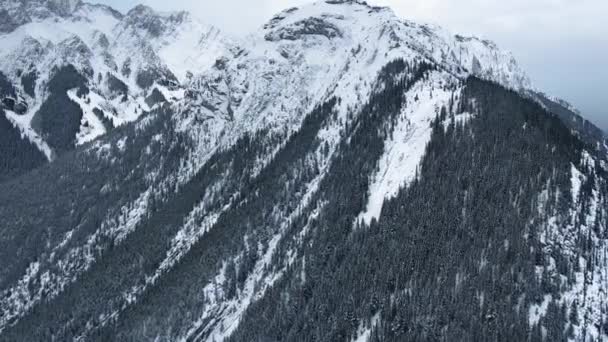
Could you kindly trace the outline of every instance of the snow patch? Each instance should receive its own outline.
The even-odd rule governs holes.
[[[14,127],[20,130],[22,137],[26,138],[38,148],[45,156],[47,160],[52,161],[54,157],[54,153],[50,146],[46,143],[43,139],[31,126],[31,121],[34,115],[38,108],[30,109],[25,115],[20,115],[15,113],[11,111],[6,110],[5,114],[8,120],[12,123]]]
[[[577,203],[578,201],[579,196],[582,183],[583,174],[572,164],[571,167],[571,175],[572,195],[574,203]]]
[[[541,318],[545,316],[549,305],[552,300],[552,295],[545,295],[541,304],[534,304],[530,306],[529,311],[529,317],[528,321],[530,326],[534,326],[537,325]]]
[[[439,112],[442,106],[447,106],[454,92],[441,89],[441,83],[448,75],[438,72],[433,72],[427,81],[420,82],[407,92],[406,97],[407,102],[398,118],[398,122],[394,129],[393,133],[385,143],[384,153],[380,159],[378,171],[373,177],[370,185],[369,198],[365,211],[359,215],[358,221],[363,220],[367,225],[375,218],[379,217],[385,200],[395,197],[401,188],[413,180],[424,155],[426,147],[430,140],[432,131],[431,124]],[[464,115],[461,120],[466,120]]]
[[[378,313],[372,317],[370,327],[367,328],[363,325],[360,326],[357,332],[357,337],[351,340],[353,342],[369,342],[371,338],[371,334],[373,329],[377,326],[380,320],[380,314]]]
[[[78,89],[72,89],[67,92],[69,99],[79,105],[83,113],[81,121],[80,131],[77,133],[76,140],[76,145],[81,145],[94,140],[107,132],[102,122],[94,112],[94,109],[99,109],[104,101],[102,97],[95,93],[91,92],[82,98],[77,95]]]

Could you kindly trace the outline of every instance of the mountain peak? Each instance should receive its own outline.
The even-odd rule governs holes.
[[[57,14],[61,16],[68,16],[72,14],[79,6],[84,3],[80,0],[49,0],[48,3],[49,8]]]
[[[70,17],[78,8],[84,4],[81,0],[0,0],[0,32],[5,33],[11,32],[20,26],[36,20],[41,20],[53,17]]]
[[[152,15],[156,15],[156,12],[150,7],[146,5],[140,4],[138,4],[127,13],[127,16],[131,16]]]
[[[439,27],[402,20],[391,10],[352,0],[324,0],[278,13],[264,28],[237,42],[183,12],[163,13],[141,5],[120,16],[107,7],[70,0],[1,0],[0,27],[27,23],[8,34],[0,34],[0,271],[0,341],[105,340],[228,341],[305,340],[309,341],[444,340],[493,340],[499,331],[523,340],[602,340],[605,320],[608,241],[608,154],[591,151],[598,134],[560,102],[529,92],[525,74],[512,57],[488,40],[455,35]],[[519,90],[509,92],[495,83]]]
[[[158,37],[168,28],[183,23],[191,18],[190,14],[185,11],[165,13],[158,12],[148,6],[140,4],[129,11],[126,16],[125,23],[130,26],[132,26],[145,31],[154,37]]]
[[[355,4],[366,5],[367,7],[367,2],[358,0],[326,0],[325,3],[332,4]]]
[[[83,0],[0,0],[0,9],[6,10],[10,12],[25,11],[30,15],[35,17],[39,14],[46,12],[50,12],[60,16],[70,16],[77,8],[83,4]]]
[[[301,7],[293,7],[276,14],[263,28],[268,31],[267,37],[273,40],[280,40],[284,39],[291,40],[312,36],[326,36],[327,38],[342,37],[342,32],[352,32],[372,26],[398,20],[389,8],[373,7],[369,6],[366,2],[357,0],[326,0],[312,3]],[[390,16],[384,15],[384,10],[388,10]],[[356,30],[353,25],[361,27]]]
[[[151,7],[143,4],[138,4],[127,13],[127,16],[136,17],[147,17],[151,16],[165,18],[183,18],[190,17],[190,13],[186,11],[162,12],[157,11]]]
[[[346,46],[358,52],[361,46],[378,51],[371,56],[375,59],[386,56],[387,60],[401,56],[416,56],[442,65],[448,70],[462,76],[475,75],[482,78],[492,80],[514,89],[526,89],[532,87],[527,76],[510,53],[499,49],[493,42],[473,37],[466,37],[454,34],[438,26],[414,23],[398,17],[390,8],[369,6],[365,1],[351,0],[324,0],[297,8],[291,8],[276,15],[263,27],[263,37],[268,42],[279,43],[278,48],[282,49],[284,44],[302,44],[302,49],[317,48],[322,45],[328,48],[342,48]]]

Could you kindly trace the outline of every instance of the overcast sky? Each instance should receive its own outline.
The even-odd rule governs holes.
[[[373,4],[391,6],[400,17],[420,22],[439,24],[456,33],[475,35],[495,41],[500,47],[511,51],[531,77],[534,84],[543,91],[570,101],[588,117],[608,132],[608,0],[380,0],[368,0]],[[307,0],[158,0],[98,0],[124,12],[141,2],[159,10],[169,11],[185,9],[207,22],[233,33],[242,34],[259,27],[274,14],[283,9],[311,2]]]

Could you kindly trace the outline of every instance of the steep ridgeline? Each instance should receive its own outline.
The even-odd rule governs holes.
[[[176,64],[167,33],[183,37],[168,27],[187,18],[185,14],[159,16],[140,6],[123,17],[107,8],[75,2],[47,2],[73,5],[71,14],[50,14],[54,24],[69,27],[84,9],[115,13],[109,40],[135,46],[135,32],[145,32],[146,56],[131,59],[129,77],[116,72],[98,82],[77,63],[58,64],[47,80],[33,88],[45,98],[36,103],[8,72],[13,110],[6,110],[7,124],[27,123],[37,134],[32,141],[46,144],[56,157],[53,162],[0,185],[0,340],[54,341],[374,341],[608,341],[608,164],[604,143],[562,120],[567,106],[532,92],[529,81],[511,56],[487,41],[450,35],[443,30],[398,19],[389,9],[372,7],[361,2],[331,0],[284,11],[234,49],[224,39],[208,50]],[[114,114],[100,124],[114,129],[74,150],[67,136],[86,136],[81,126],[58,123],[86,117],[86,107]],[[9,36],[29,25],[42,25],[40,17],[23,18]],[[102,85],[111,84],[126,100],[108,97]],[[146,114],[123,116],[134,102]],[[17,102],[37,110],[16,114]],[[159,63],[163,68],[147,69],[140,63]],[[191,65],[203,65],[196,74],[187,73]],[[90,105],[103,102],[115,111]],[[20,137],[16,129],[9,143]],[[115,42],[106,51],[118,51]]]
[[[547,110],[555,114],[572,130],[584,141],[593,146],[597,149],[605,153],[608,153],[608,138],[606,133],[584,118],[579,111],[570,104],[563,100],[551,97],[543,93],[531,91],[527,91],[528,95],[533,99],[537,101]]]

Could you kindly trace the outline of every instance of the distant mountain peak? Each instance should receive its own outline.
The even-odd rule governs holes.
[[[358,46],[366,46],[377,50],[375,57],[384,55],[407,56],[417,56],[443,65],[454,73],[462,76],[473,75],[494,81],[513,89],[528,89],[532,87],[529,78],[510,53],[502,50],[493,42],[479,38],[456,35],[436,25],[420,24],[400,18],[393,10],[387,7],[373,7],[363,1],[351,0],[325,0],[295,8],[290,8],[275,15],[263,28],[264,39],[269,43],[287,44],[301,42],[306,49],[316,46],[325,45],[339,48],[350,44],[356,51]]]
[[[129,11],[128,10],[127,16],[136,17],[145,17],[150,16],[166,18],[186,18],[190,17],[190,13],[186,11],[159,12],[147,5],[141,4],[137,5]]]
[[[158,12],[146,5],[137,5],[126,14],[126,24],[143,30],[155,37],[160,36],[167,28],[181,24],[191,19],[190,13],[184,11],[165,13]]]
[[[27,11],[27,14],[35,16],[44,12],[49,11],[54,14],[62,16],[69,16],[80,6],[84,3],[82,0],[2,0],[0,3],[0,8],[9,11]]]
[[[346,4],[363,5],[368,6],[367,2],[358,0],[326,0],[325,3],[330,4]]]
[[[0,0],[0,32],[7,33],[11,32],[20,26],[36,20],[43,20],[52,17],[70,17],[85,3],[80,0]]]
[[[143,4],[139,4],[137,5],[127,12],[126,16],[129,17],[137,17],[154,16],[158,16],[157,12],[152,8],[149,6]]]
[[[49,0],[48,5],[53,11],[59,15],[64,16],[68,16],[72,14],[77,8],[84,3],[80,0]]]

